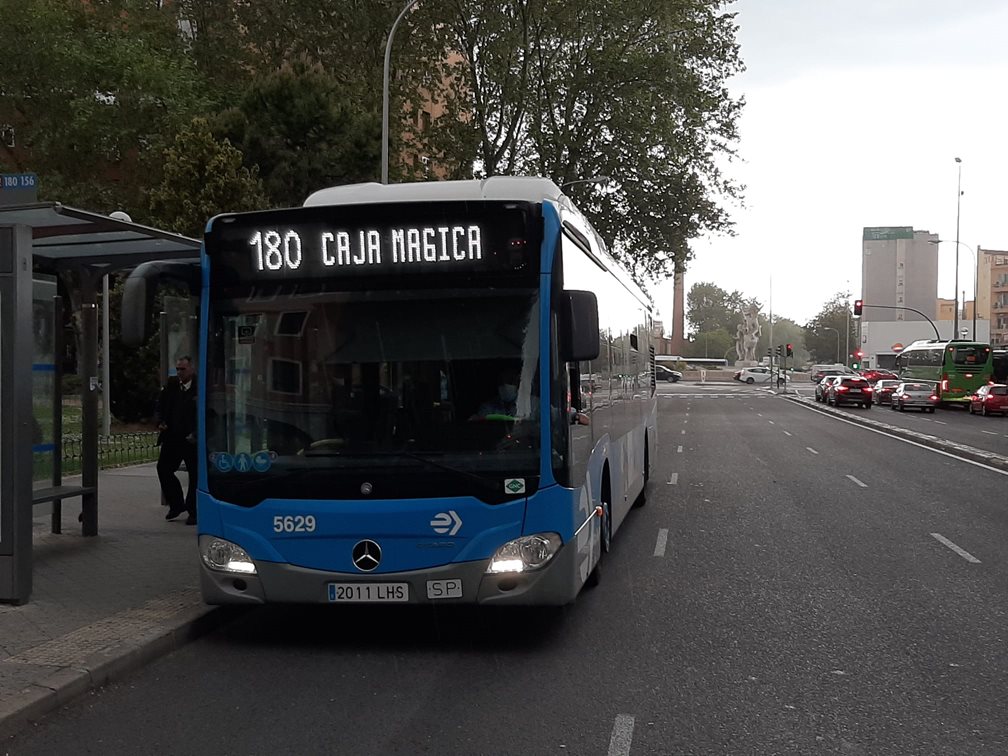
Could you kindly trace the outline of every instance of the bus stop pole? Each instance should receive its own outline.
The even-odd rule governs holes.
[[[81,269],[81,319],[83,342],[83,357],[81,366],[82,434],[82,485],[88,492],[82,495],[82,512],[81,519],[83,536],[96,536],[98,532],[98,509],[97,505],[98,469],[98,394],[100,386],[97,355],[98,327],[98,311],[96,295],[96,275],[91,269]]]
[[[0,601],[18,604],[28,601],[32,588],[32,445],[33,441],[32,352],[33,345],[32,280],[32,238],[29,226],[0,226],[0,408],[0,551]]]

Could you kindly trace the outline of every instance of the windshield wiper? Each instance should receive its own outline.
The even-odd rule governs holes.
[[[330,457],[353,458],[379,457],[392,458],[406,458],[415,460],[427,465],[453,474],[460,477],[477,482],[489,492],[495,493],[499,492],[492,479],[480,474],[454,467],[413,452],[402,450],[398,451],[381,451],[349,453],[337,451],[306,451],[303,456],[310,457]]]

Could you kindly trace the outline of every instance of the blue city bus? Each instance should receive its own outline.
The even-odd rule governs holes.
[[[657,440],[651,301],[608,253],[601,239],[555,183],[540,178],[496,177],[487,180],[341,186],[317,191],[299,208],[219,215],[207,224],[202,257],[199,375],[198,545],[203,598],[209,604],[358,603],[565,605],[599,577],[599,562],[632,506],[642,504]]]

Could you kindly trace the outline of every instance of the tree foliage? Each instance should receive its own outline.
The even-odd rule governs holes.
[[[258,167],[267,193],[274,206],[298,206],[313,191],[331,185],[357,182],[376,178],[380,152],[380,122],[375,114],[363,111],[355,104],[342,84],[321,65],[302,58],[254,80],[236,108],[223,114],[219,120],[222,133],[228,136],[245,156],[246,165]]]
[[[819,313],[805,325],[805,341],[806,347],[816,361],[822,363],[831,363],[837,360],[838,352],[840,363],[846,363],[845,351],[848,339],[853,351],[857,344],[856,321],[852,315],[848,293],[839,292],[823,305]]]
[[[463,174],[468,158],[487,175],[516,173],[548,176],[559,183],[605,175],[613,179],[605,191],[589,184],[572,188],[571,193],[618,256],[641,276],[665,277],[689,260],[689,241],[703,234],[731,229],[725,203],[736,201],[742,189],[721,172],[726,159],[732,159],[742,101],[728,95],[726,80],[741,69],[734,16],[709,0],[671,0],[661,3],[638,0],[585,0],[576,4],[553,0],[520,0],[495,6],[475,0],[456,0],[448,9],[419,9],[416,22],[426,13],[428,25],[445,34],[446,63],[442,94],[449,117],[426,136],[433,154],[446,157],[450,171]]]
[[[738,324],[742,321],[742,312],[749,302],[737,289],[730,293],[711,282],[699,282],[692,285],[687,295],[686,306],[686,317],[692,326],[695,333],[703,331],[723,330],[734,335]]]
[[[263,208],[266,204],[266,198],[255,168],[249,169],[243,166],[241,152],[226,141],[217,140],[211,132],[208,122],[202,118],[197,118],[178,133],[173,144],[163,152],[161,182],[150,191],[149,202],[152,222],[179,233],[200,237],[209,218],[222,212],[236,212]],[[178,187],[188,187],[188,192],[179,192]]]
[[[25,0],[4,3],[0,33],[0,47],[8,51],[0,71],[0,114],[15,126],[15,147],[0,146],[0,163],[11,169],[38,172],[43,195],[93,209],[127,208],[145,185],[148,150],[204,106],[199,76],[179,43],[176,19],[169,8],[159,9],[142,0],[90,3],[55,0]]]

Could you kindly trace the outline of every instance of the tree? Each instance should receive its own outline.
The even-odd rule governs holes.
[[[477,148],[468,159],[477,162],[485,174],[510,173],[545,175],[559,183],[607,174],[614,182],[603,192],[589,185],[571,188],[571,193],[615,253],[641,277],[666,277],[690,258],[688,241],[702,234],[731,229],[725,202],[735,202],[742,188],[721,173],[726,160],[733,159],[741,101],[728,95],[725,81],[741,69],[734,16],[711,0],[672,0],[660,4],[643,0],[585,0],[576,4],[554,0],[521,0],[496,6],[475,0],[455,0],[453,13],[426,11],[430,28],[445,35],[446,67],[444,98],[449,114],[471,113],[471,118],[445,118],[427,137],[435,154],[449,154],[476,140]]]
[[[228,142],[215,139],[205,118],[196,118],[176,136],[174,143],[164,151],[162,159],[163,170],[160,182],[149,194],[151,222],[177,232],[197,237],[201,236],[208,219],[221,212],[237,212],[262,208],[267,205],[263,187],[255,169],[250,170],[242,166],[242,154]]]
[[[327,186],[376,179],[381,148],[379,122],[376,113],[364,111],[349,97],[341,84],[321,65],[303,58],[293,63],[284,63],[278,70],[256,79],[242,98],[239,106],[218,118],[220,132],[229,137],[244,155],[246,166],[258,166],[269,199],[274,206],[298,206],[312,192]]]
[[[687,295],[686,317],[696,332],[720,329],[732,334],[736,332],[737,325],[742,319],[742,311],[748,303],[738,290],[729,293],[712,282],[699,282],[692,285]]]
[[[60,0],[28,0],[5,3],[0,31],[0,47],[18,54],[9,54],[0,70],[0,115],[15,126],[15,146],[0,145],[0,165],[17,170],[37,171],[43,195],[71,204],[108,211],[130,207],[146,180],[148,151],[204,106],[200,77],[185,53],[173,12],[141,0],[121,0],[115,3],[64,2]]]
[[[856,321],[852,316],[848,293],[839,292],[824,304],[819,313],[805,325],[805,345],[818,363],[830,363],[835,362],[839,351],[839,362],[844,363],[849,361],[844,351],[848,343],[857,346]]]

